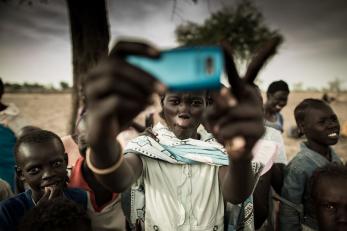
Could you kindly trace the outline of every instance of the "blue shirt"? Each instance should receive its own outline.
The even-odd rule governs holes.
[[[330,163],[330,161],[318,153],[308,148],[305,143],[301,143],[300,150],[297,154],[284,169],[284,181],[281,196],[285,199],[296,205],[295,208],[303,208],[301,216],[297,210],[288,204],[281,203],[280,212],[280,231],[294,231],[301,230],[301,224],[304,224],[313,229],[318,229],[317,221],[311,199],[311,193],[309,181],[314,171],[318,168]],[[343,164],[341,160],[331,148],[331,162],[335,162]]]
[[[10,128],[3,126],[5,125],[0,124],[0,174],[0,178],[1,178],[7,182],[11,187],[12,191],[14,191],[15,167],[14,148],[16,141],[16,137],[12,130]]]
[[[9,231],[16,230],[16,228],[21,219],[25,214],[29,210],[35,206],[32,199],[32,194],[31,190],[27,190],[27,191],[19,194],[4,201],[0,201],[0,231]],[[87,207],[87,196],[86,192],[80,189],[74,188],[66,188],[64,191],[64,196],[69,199],[81,205],[86,209]]]

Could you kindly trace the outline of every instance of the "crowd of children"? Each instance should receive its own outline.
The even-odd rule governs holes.
[[[75,134],[62,138],[51,132],[30,125],[15,133],[2,119],[0,129],[7,129],[6,138],[1,134],[0,149],[10,147],[13,161],[0,169],[2,171],[12,166],[15,171],[8,179],[1,174],[0,231],[23,230],[94,230],[98,231],[117,230],[201,230],[246,230],[286,230],[295,231],[303,230],[338,231],[347,230],[347,167],[332,147],[339,141],[340,125],[334,110],[321,99],[305,99],[295,107],[294,114],[299,134],[305,137],[296,156],[288,164],[283,139],[283,118],[279,111],[286,106],[290,90],[283,80],[272,82],[267,91],[267,99],[264,105],[259,90],[253,82],[258,72],[254,71],[243,79],[239,77],[234,64],[231,49],[227,44],[223,44],[226,72],[231,88],[224,88],[219,92],[173,92],[167,89],[150,74],[124,61],[126,55],[136,54],[156,59],[160,55],[158,50],[146,44],[134,42],[119,42],[110,53],[110,57],[91,70],[85,81],[86,109],[77,122]],[[152,103],[152,93],[159,93],[161,106],[160,121],[133,139],[123,148],[116,137],[131,126],[135,117]],[[259,51],[264,60],[253,60],[252,67],[259,70],[278,45],[274,43],[269,47]],[[3,84],[0,78],[0,116],[9,107],[1,102]],[[1,160],[8,151],[1,151]],[[279,200],[279,204],[273,201],[273,195]]]

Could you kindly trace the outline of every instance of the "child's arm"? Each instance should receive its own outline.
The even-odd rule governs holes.
[[[212,130],[217,140],[225,145],[226,150],[229,155],[229,165],[220,168],[219,175],[219,179],[224,199],[234,204],[238,204],[244,201],[252,192],[254,188],[256,180],[253,171],[251,161],[253,157],[251,152],[253,147],[256,142],[262,135],[264,131],[264,127],[262,121],[262,113],[260,107],[257,103],[257,100],[253,98],[251,87],[243,90],[250,93],[248,100],[246,97],[242,100],[238,101],[237,105],[231,107],[221,104],[220,99],[216,98],[214,100],[214,106],[210,109],[211,111],[209,124],[212,125]]]
[[[276,193],[281,194],[281,190],[283,183],[283,170],[285,166],[284,164],[280,163],[274,163],[271,170],[272,174],[271,175],[271,185],[274,189]]]
[[[306,176],[304,172],[292,165],[288,167],[285,173],[284,181],[282,189],[282,193],[281,196],[285,199],[292,203],[292,204],[281,202],[280,211],[280,231],[297,231],[301,230],[301,223],[300,218],[302,214],[299,213],[297,209],[302,208],[303,200],[304,189],[305,189]],[[293,207],[293,206],[294,203],[297,206]]]
[[[119,144],[115,145],[114,138],[122,131],[130,126],[134,118],[150,104],[152,95],[158,85],[154,78],[146,72],[127,63],[124,59],[126,55],[135,54],[155,58],[159,56],[159,52],[155,49],[145,44],[130,42],[119,42],[112,51],[110,57],[106,60],[98,65],[89,75],[85,84],[88,112],[88,142],[91,148],[88,150],[86,159],[89,168],[93,171],[97,179],[106,187],[115,192],[122,192],[132,184],[140,175],[142,171],[142,163],[140,158],[134,154],[127,154],[124,158]],[[99,170],[111,170],[109,171],[96,171]]]
[[[232,56],[232,50],[228,44],[223,44],[225,62],[225,66],[229,82],[232,90],[225,89],[218,95],[214,95],[214,103],[207,113],[207,124],[219,142],[225,145],[226,150],[229,155],[229,165],[225,167],[220,167],[219,178],[224,199],[234,204],[238,204],[244,201],[252,192],[255,186],[257,180],[252,168],[252,149],[256,142],[264,133],[262,106],[255,88],[250,86],[255,79],[259,71],[266,61],[270,57],[275,53],[277,47],[281,41],[277,38],[274,38],[265,45],[257,54],[248,67],[245,77],[241,79],[238,74]]]

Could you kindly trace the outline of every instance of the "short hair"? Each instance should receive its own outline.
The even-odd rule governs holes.
[[[284,91],[289,93],[290,91],[288,85],[285,81],[281,80],[277,80],[279,81],[275,81],[270,84],[267,90],[267,94],[272,94],[279,91]]]
[[[54,133],[50,131],[38,129],[31,132],[29,132],[19,137],[15,145],[14,149],[15,157],[17,158],[19,151],[20,146],[25,143],[27,144],[34,143],[38,144],[41,143],[45,143],[49,141],[55,140],[59,141],[58,142],[61,146],[63,150],[65,150],[64,147],[63,143],[59,136]]]
[[[32,132],[39,130],[40,130],[42,129],[36,126],[29,125],[27,126],[22,127],[17,135],[18,139],[19,138]]]
[[[80,205],[73,201],[65,198],[57,198],[51,200],[45,201],[39,204],[29,211],[23,218],[20,222],[18,228],[19,231],[50,231],[67,230],[72,231],[72,229],[76,230],[76,224],[85,224],[89,229],[91,231],[91,221],[87,214],[85,209]]]
[[[302,101],[296,106],[294,110],[294,114],[297,125],[299,125],[299,123],[304,121],[306,116],[309,109],[319,109],[323,107],[330,107],[327,103],[320,99],[308,98]]]
[[[310,179],[309,184],[311,191],[311,197],[316,200],[317,193],[318,193],[316,189],[319,183],[322,179],[323,177],[327,177],[336,179],[337,178],[342,179],[340,178],[347,180],[347,165],[340,164],[335,162],[333,162],[321,167],[316,169]]]

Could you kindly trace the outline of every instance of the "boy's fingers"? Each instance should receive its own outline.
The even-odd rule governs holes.
[[[118,80],[120,81],[115,82],[114,79],[105,77],[107,78],[101,78],[93,83],[87,86],[85,91],[89,99],[90,104],[91,103],[96,100],[97,101],[103,98],[114,94],[130,98],[138,99],[141,100],[151,95],[153,91],[153,89],[150,91],[144,90],[146,89],[141,89],[134,87],[134,85],[126,81]]]
[[[253,83],[257,76],[259,72],[269,58],[275,54],[278,46],[279,46],[282,41],[282,37],[278,36],[273,38],[272,38],[268,41],[261,47],[253,58],[247,69],[246,76],[242,79],[247,83]]]
[[[48,199],[50,200],[58,197],[61,196],[62,192],[63,191],[59,188],[55,186],[50,186],[52,187],[49,187],[51,191],[51,192]]]
[[[241,97],[241,93],[243,89],[244,85],[243,81],[241,80],[239,75],[237,71],[235,63],[233,59],[233,52],[231,47],[228,43],[224,42],[222,42],[223,53],[224,55],[225,67],[228,79],[228,81],[230,85],[233,90],[233,93],[238,100]]]
[[[265,130],[264,126],[257,120],[253,120],[255,121],[237,121],[237,123],[229,124],[221,128],[217,135],[218,140],[224,143],[236,137],[243,137],[246,141],[246,147],[253,147],[254,143],[249,142],[250,138],[254,138],[251,140],[256,140],[262,136]]]
[[[110,54],[111,58],[113,56],[124,57],[128,55],[138,55],[147,57],[152,58],[156,58],[160,57],[160,51],[155,48],[145,43],[141,42],[140,42],[119,41],[114,47],[111,51]]]
[[[44,188],[44,193],[42,197],[41,197],[37,203],[38,204],[39,204],[45,201],[49,200],[50,194],[51,194],[51,190],[47,187]]]
[[[213,129],[217,131],[231,123],[230,121],[241,121],[254,120],[258,120],[261,124],[262,118],[261,113],[255,108],[248,105],[241,105],[239,106],[232,109],[234,110],[228,110],[228,112],[223,115],[215,124]]]
[[[141,69],[131,65],[127,63],[123,60],[117,59],[111,59],[102,63],[95,68],[91,72],[87,77],[86,82],[86,91],[88,94],[89,89],[93,89],[98,88],[99,83],[103,85],[100,89],[106,91],[115,85],[119,84],[121,82],[126,82],[132,85],[132,88],[141,92],[144,94],[150,94],[157,89],[155,88],[158,82],[155,77],[146,72]]]

